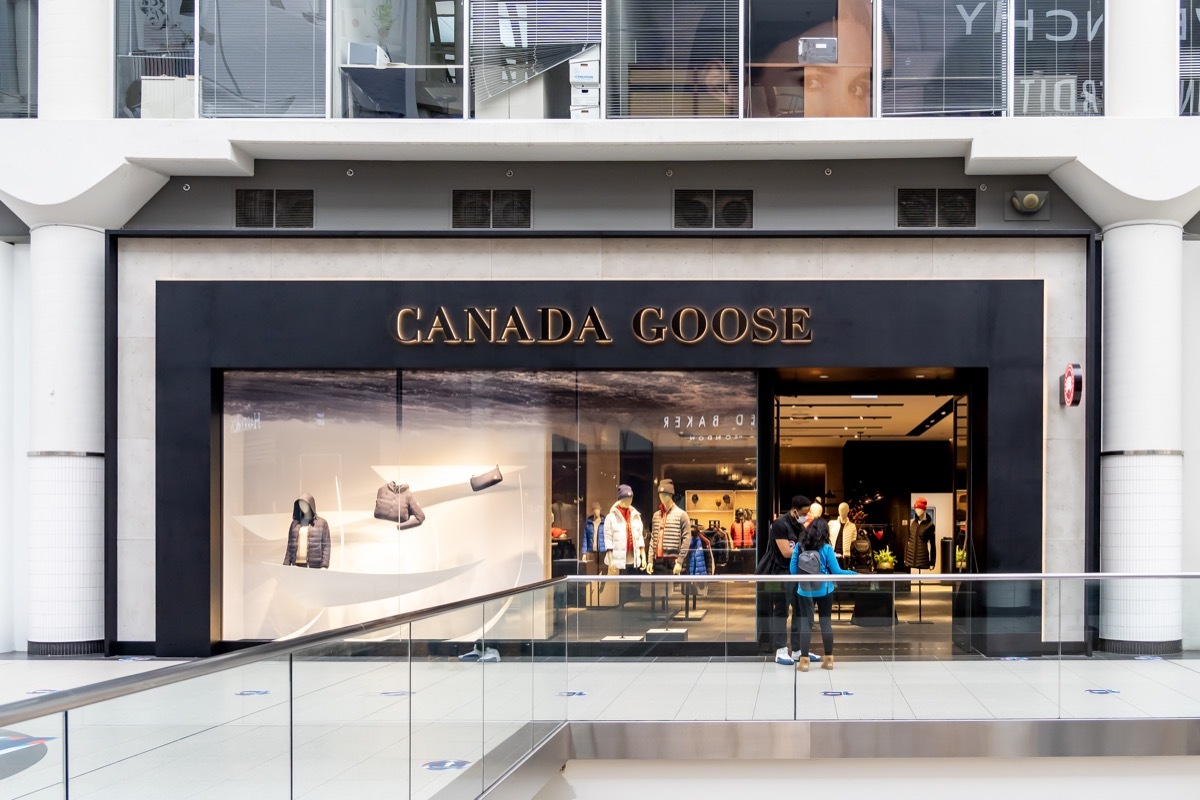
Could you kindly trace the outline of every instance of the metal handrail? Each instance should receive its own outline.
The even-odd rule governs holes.
[[[32,719],[65,712],[77,708],[192,679],[289,654],[319,645],[415,622],[444,613],[541,589],[565,581],[560,577],[416,611],[394,615],[366,623],[360,623],[292,639],[269,642],[238,651],[162,668],[151,672],[112,679],[0,706],[0,728]]]
[[[942,583],[948,581],[999,582],[1056,580],[1157,579],[1200,579],[1200,572],[1170,573],[922,573],[884,573],[865,572],[852,575],[838,575],[822,574],[818,576],[785,574],[767,575],[722,574],[702,576],[681,574],[627,575],[572,575],[565,578],[570,583],[603,581],[622,582],[684,582],[713,583],[717,582],[740,583],[774,582],[808,580],[852,583],[861,582],[921,582]]]
[[[813,580],[811,576],[782,575],[725,575],[703,576],[681,575],[575,575],[549,579],[515,588],[432,607],[291,639],[260,644],[243,650],[162,668],[151,672],[117,678],[0,706],[0,728],[32,719],[62,712],[293,653],[319,645],[415,622],[447,612],[513,596],[559,584],[575,584],[595,581],[642,583],[680,582],[687,583],[750,583]],[[984,582],[1062,580],[1153,579],[1199,579],[1200,572],[1180,573],[1022,573],[988,574],[964,573],[893,574],[821,575],[818,579],[837,583],[940,582],[947,581]]]

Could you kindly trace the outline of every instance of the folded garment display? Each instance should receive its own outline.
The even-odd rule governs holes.
[[[377,492],[374,514],[375,519],[392,521],[398,523],[398,528],[402,530],[419,526],[425,521],[425,515],[409,488],[409,484],[400,484],[389,482],[380,488]]]
[[[470,477],[470,484],[473,491],[477,492],[500,483],[503,479],[498,465],[496,468],[477,476]]]

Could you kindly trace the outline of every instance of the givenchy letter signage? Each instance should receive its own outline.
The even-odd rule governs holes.
[[[582,314],[557,306],[541,306],[533,309],[485,307],[452,308],[440,305],[436,309],[408,306],[399,309],[393,319],[393,337],[403,345],[518,344],[522,345],[613,344],[614,339],[600,310],[591,305]],[[686,345],[698,344],[709,338],[727,346],[748,341],[756,345],[783,344],[807,344],[812,342],[811,308],[798,306],[761,306],[748,311],[736,306],[724,306],[711,313],[691,304],[671,309],[659,306],[642,307],[633,312],[630,329],[634,340],[645,345],[656,345],[671,341]]]

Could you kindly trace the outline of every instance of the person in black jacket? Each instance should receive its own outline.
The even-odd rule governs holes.
[[[801,616],[800,601],[791,582],[784,582],[779,591],[769,591],[766,596],[769,612],[769,629],[772,647],[776,647],[775,662],[784,665],[795,665],[794,654],[800,648],[799,621]],[[802,494],[792,498],[790,511],[772,522],[769,528],[767,547],[772,558],[769,575],[789,575],[792,552],[805,532],[803,522],[812,502]],[[790,629],[788,623],[788,612],[790,608],[792,615]]]

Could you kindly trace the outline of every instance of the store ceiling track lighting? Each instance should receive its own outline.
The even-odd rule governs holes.
[[[953,400],[948,400],[936,409],[924,420],[905,435],[912,437],[917,437],[921,436],[930,430],[938,423],[952,414],[954,409]]]

